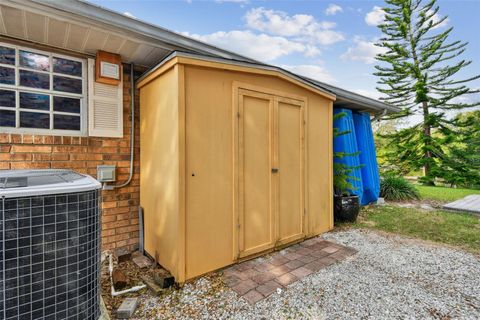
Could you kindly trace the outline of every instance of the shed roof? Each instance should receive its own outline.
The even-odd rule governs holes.
[[[193,55],[197,58],[218,60],[224,63],[237,64],[244,64],[255,68],[275,70],[296,80],[307,84],[317,90],[333,93],[337,99],[334,106],[377,113],[386,111],[390,113],[399,112],[398,108],[368,97],[287,71],[279,67],[263,63],[236,53],[216,47],[157,26],[84,1],[76,0],[3,0],[0,9],[0,34],[11,37],[58,47],[91,55],[98,50],[105,50],[121,54],[125,62],[131,62],[149,67],[156,67],[159,62],[170,57],[173,52]],[[56,39],[52,34],[51,29],[56,33],[62,32],[63,39]],[[35,22],[39,27],[34,27]],[[35,34],[29,34],[33,30]]]

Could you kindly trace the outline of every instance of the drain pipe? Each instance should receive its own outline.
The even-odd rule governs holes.
[[[131,121],[130,144],[130,170],[128,179],[124,183],[117,185],[109,186],[112,188],[121,188],[127,186],[131,182],[133,175],[134,167],[133,169],[134,163],[134,154],[135,132],[135,90],[134,69],[134,65],[132,62],[130,65],[131,70],[130,71],[130,78],[131,90],[130,94],[131,98]]]
[[[114,287],[112,273],[113,275],[113,262],[112,255],[113,254],[109,253],[109,273],[111,284],[111,296],[113,296],[113,297],[128,293],[136,292],[142,289],[146,288],[146,285],[144,284],[132,287],[128,289],[121,291],[116,291]]]
[[[376,114],[371,120],[372,122],[375,121],[380,121],[381,118],[387,114],[387,109],[385,109],[380,113]]]

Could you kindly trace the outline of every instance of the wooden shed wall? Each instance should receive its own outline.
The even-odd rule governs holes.
[[[180,232],[179,228],[180,206],[180,154],[179,131],[178,66],[175,66],[140,90],[141,107],[140,134],[141,165],[140,186],[141,191],[140,202],[144,210],[145,242],[145,248],[148,253],[153,256],[178,279],[182,279],[183,275],[179,273],[179,243],[178,239]]]
[[[307,165],[305,174],[307,182],[306,199],[306,216],[307,236],[312,236],[329,230],[333,227],[332,182],[332,101],[319,95],[277,78],[261,75],[192,66],[186,65],[185,70],[186,141],[186,253],[186,279],[211,271],[235,262],[237,257],[235,212],[234,203],[234,154],[234,123],[236,115],[236,108],[233,104],[233,82],[241,82],[282,93],[301,96],[307,98],[306,117],[306,133]]]

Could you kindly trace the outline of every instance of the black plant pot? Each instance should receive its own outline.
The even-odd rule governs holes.
[[[334,200],[334,215],[335,221],[344,222],[355,222],[358,216],[360,209],[360,204],[359,197],[354,195],[350,196],[339,196],[335,195]]]

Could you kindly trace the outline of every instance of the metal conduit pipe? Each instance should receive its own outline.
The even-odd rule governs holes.
[[[130,170],[128,179],[123,183],[119,185],[113,185],[113,188],[121,188],[128,185],[131,181],[133,176],[134,166],[134,154],[135,132],[135,90],[134,69],[134,65],[132,62],[130,65],[131,70],[130,71],[130,78],[131,90],[130,94],[131,98],[131,121],[130,144]]]

